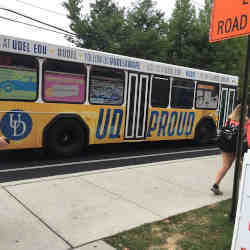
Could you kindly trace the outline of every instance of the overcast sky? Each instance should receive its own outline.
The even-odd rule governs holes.
[[[69,22],[66,16],[66,10],[62,6],[63,0],[5,0],[1,0],[0,7],[10,9],[18,12],[28,16],[61,28],[70,31],[69,26]],[[45,28],[52,29],[48,27],[17,15],[10,12],[6,11],[0,9],[0,34],[8,35],[23,38],[34,40],[42,41],[55,44],[68,45],[73,46],[68,42],[67,42],[63,35],[52,32],[46,31],[25,25],[5,20],[2,18],[7,18],[22,22],[44,27]],[[165,12],[166,18],[170,17],[175,4],[175,0],[156,0],[157,7]],[[131,7],[131,3],[135,1],[132,0],[116,0],[119,6],[126,7]],[[201,8],[204,4],[204,0],[191,0],[194,5],[198,8]],[[86,6],[85,13],[87,13],[89,9],[89,2],[95,2],[95,0],[82,0]]]

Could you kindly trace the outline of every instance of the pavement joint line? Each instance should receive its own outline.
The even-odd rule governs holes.
[[[203,194],[207,194],[207,192],[199,191],[197,190],[181,184],[173,182],[169,179],[166,179],[162,177],[158,176],[156,176],[156,177],[165,182],[176,186],[178,185],[181,189],[186,190],[187,188],[192,192],[198,194],[196,193]],[[208,186],[208,189],[210,192],[209,188]]]
[[[48,224],[41,218],[36,214],[26,205],[19,199],[13,194],[5,187],[3,187],[1,188],[5,191],[15,200],[25,209],[38,220],[53,233],[60,239],[66,243],[70,248],[71,249],[74,247],[65,239],[58,233]]]
[[[104,190],[113,195],[115,195],[119,198],[120,198],[125,201],[129,202],[137,206],[138,207],[143,209],[151,213],[156,216],[160,216],[158,217],[162,218],[162,215],[158,214],[151,210],[142,206],[134,201],[128,199],[121,195],[111,191],[105,187],[96,184],[88,180],[84,179],[84,181],[88,182],[88,183],[93,185],[99,188],[100,189]],[[177,187],[183,190],[185,190],[188,188],[176,183],[171,182],[167,182],[167,183],[172,185],[175,186],[179,186]],[[192,193],[197,194],[197,193],[204,194],[208,194],[208,191],[207,193],[203,192],[199,192],[195,190],[191,190]],[[218,202],[218,200],[215,200],[214,203]],[[162,178],[158,177],[159,180],[160,178],[163,182]],[[222,198],[220,197],[214,197],[217,198]],[[226,196],[225,199],[228,199]],[[165,182],[167,181],[163,181]]]
[[[23,171],[27,171],[37,169],[43,169],[47,168],[60,167],[85,164],[92,163],[104,162],[113,161],[128,160],[141,158],[145,158],[161,156],[177,154],[193,153],[197,152],[212,151],[218,151],[218,148],[213,148],[209,149],[189,150],[184,151],[172,152],[163,153],[144,155],[140,155],[129,157],[124,157],[110,158],[94,160],[84,161],[73,162],[63,163],[51,164],[34,166],[32,167],[20,168],[8,169],[0,170],[0,173],[5,173]]]
[[[161,214],[156,213],[150,209],[144,207],[132,200],[130,200],[121,195],[111,191],[108,189],[104,187],[91,182],[92,181],[85,180],[84,181],[88,182],[88,183],[93,185],[102,190],[104,190],[109,193],[116,196],[122,200],[123,200],[132,204],[133,204],[141,209],[143,209],[148,212],[149,212],[155,216],[159,217],[159,219],[154,219],[153,221],[146,223],[153,223],[164,220],[163,219]],[[225,197],[224,198],[219,200],[217,199],[212,202],[209,202],[209,204],[215,204],[219,201],[223,200],[227,200],[229,198]],[[83,246],[91,243],[97,241],[97,240],[91,242],[85,243],[83,243],[85,244],[81,246]],[[198,207],[197,208],[197,209],[203,207],[208,205],[202,205]],[[97,239],[100,240],[105,239],[103,238],[99,239]],[[112,236],[111,234],[109,237]],[[222,198],[220,197],[219,197],[217,198]],[[172,184],[171,182],[170,184]],[[140,226],[139,224],[138,226]]]
[[[160,214],[156,213],[150,209],[147,208],[143,206],[132,200],[126,198],[120,194],[118,194],[109,190],[109,189],[100,185],[98,185],[90,181],[85,179],[84,181],[85,181],[90,184],[95,186],[100,189],[105,191],[110,194],[117,196],[117,198],[122,200],[133,204],[139,208],[143,209],[148,212],[149,212],[155,216],[159,217],[159,220],[162,216]]]
[[[56,180],[60,180],[74,178],[91,175],[108,173],[110,172],[114,172],[129,171],[134,169],[148,167],[152,167],[156,165],[159,166],[167,164],[172,165],[176,164],[180,162],[184,162],[188,160],[194,160],[209,159],[218,157],[218,155],[213,155],[209,156],[206,156],[196,157],[185,159],[181,159],[157,162],[143,164],[139,164],[130,166],[125,166],[121,167],[113,168],[98,170],[92,170],[79,173],[67,174],[62,175],[50,176],[32,179],[9,182],[4,182],[0,183],[0,186],[5,187],[9,187],[21,185],[25,185],[40,182],[44,182]]]

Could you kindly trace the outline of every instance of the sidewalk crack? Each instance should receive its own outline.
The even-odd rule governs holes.
[[[96,184],[88,180],[84,179],[84,181],[88,182],[89,184],[94,185],[94,186],[111,194],[116,196],[116,197],[120,198],[125,201],[129,202],[137,206],[138,207],[143,209],[146,210],[146,211],[151,213],[155,216],[159,217],[160,220],[162,217],[163,216],[151,210],[137,203],[132,200],[128,199],[121,195],[117,193],[113,192],[106,188],[102,186]]]

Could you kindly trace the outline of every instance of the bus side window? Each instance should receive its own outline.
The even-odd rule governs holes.
[[[47,59],[44,65],[45,70],[44,71],[43,94],[43,99],[47,102],[73,103],[83,103],[85,100],[85,94],[86,78],[87,74],[86,73],[86,69],[83,64],[79,63],[60,61],[51,59]]]
[[[121,105],[123,104],[124,94],[124,89],[125,75],[124,71],[117,69],[108,68],[102,67],[94,66],[91,68],[90,77],[90,81],[89,100],[91,104],[97,104],[104,105],[102,104],[111,105]]]
[[[152,86],[151,103],[152,107],[161,107],[163,108],[168,107],[169,101],[170,83],[170,78],[165,76],[163,77],[158,76],[154,76],[152,82]]]
[[[217,107],[219,99],[219,85],[214,84],[207,82],[203,82],[199,81],[197,84],[196,99],[196,108],[205,109],[217,109]],[[230,98],[233,99],[233,98],[234,97]]]
[[[38,85],[37,62],[35,58],[31,56],[18,54],[4,53],[0,53],[0,73],[1,77],[0,82],[0,100],[25,101],[35,101],[37,98]]]
[[[171,105],[171,107],[176,108],[186,108],[191,109],[193,106],[193,102],[195,85],[194,81],[190,80],[186,80],[178,78],[174,78],[172,86]]]

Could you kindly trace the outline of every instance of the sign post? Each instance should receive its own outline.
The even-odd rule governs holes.
[[[250,65],[249,66],[250,46],[250,4],[250,0],[214,0],[212,10],[211,20],[209,41],[214,42],[241,36],[248,35],[248,41],[247,45],[246,58],[244,78],[244,82],[242,90],[242,105],[240,119],[239,130],[239,134],[237,142],[236,158],[234,178],[233,192],[232,199],[232,208],[230,216],[231,220],[235,220],[239,190],[239,182],[241,170],[241,162],[243,135],[243,129],[246,112],[248,89],[248,73]]]
[[[243,140],[244,130],[243,132],[244,127],[244,123],[246,114],[247,99],[248,91],[248,76],[249,66],[250,46],[250,36],[248,36],[247,50],[246,57],[245,69],[244,78],[244,82],[242,92],[242,105],[240,117],[240,121],[239,128],[240,126],[239,135],[237,141],[236,154],[236,158],[234,174],[234,183],[233,188],[232,203],[232,207],[230,217],[233,222],[235,219],[236,214],[238,197],[239,193],[239,183],[242,165],[241,164],[241,160]]]

